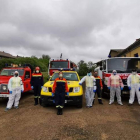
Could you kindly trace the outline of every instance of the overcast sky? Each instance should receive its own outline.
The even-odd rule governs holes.
[[[13,54],[11,55],[30,56],[35,55],[40,58],[43,54],[50,55],[50,57],[59,57],[62,52],[64,58],[68,58],[77,63],[81,60],[95,62],[99,60],[107,58],[110,49],[114,49],[125,48],[131,44],[138,38],[140,38],[140,0],[0,0],[0,51],[4,51]]]

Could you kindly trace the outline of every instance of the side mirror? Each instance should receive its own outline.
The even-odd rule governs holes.
[[[100,68],[101,72],[103,69],[103,67],[101,65]]]

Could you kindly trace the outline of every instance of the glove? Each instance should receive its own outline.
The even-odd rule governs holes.
[[[131,89],[130,85],[129,87],[128,87],[130,91]]]
[[[96,91],[97,90],[93,90],[94,94]]]
[[[52,97],[54,97],[54,93],[52,93]]]
[[[41,86],[41,90],[43,87],[44,86]]]
[[[35,89],[33,88],[35,87],[31,86],[32,89]]]
[[[11,94],[12,94],[12,91],[8,92]]]
[[[82,85],[82,83],[79,83],[79,85]]]
[[[21,93],[23,93],[23,90],[21,90]]]
[[[139,90],[140,92],[140,87]]]
[[[110,87],[107,88],[110,90]]]
[[[123,87],[121,87],[121,90],[123,90]]]
[[[67,92],[68,97],[69,96],[69,92]]]

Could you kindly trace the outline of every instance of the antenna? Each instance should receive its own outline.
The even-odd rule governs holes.
[[[62,59],[62,54],[61,52],[60,59]]]

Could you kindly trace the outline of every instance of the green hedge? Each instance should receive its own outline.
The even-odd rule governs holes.
[[[23,58],[9,59],[3,58],[5,59],[1,59],[0,62],[0,70],[5,67],[5,64],[12,64],[10,63],[17,64],[23,64],[21,65],[26,64],[28,64],[33,65],[31,66],[35,69],[36,66],[39,66],[42,72],[47,72],[48,71],[48,67],[49,61],[48,59],[44,59],[40,58],[41,59],[35,58]]]

